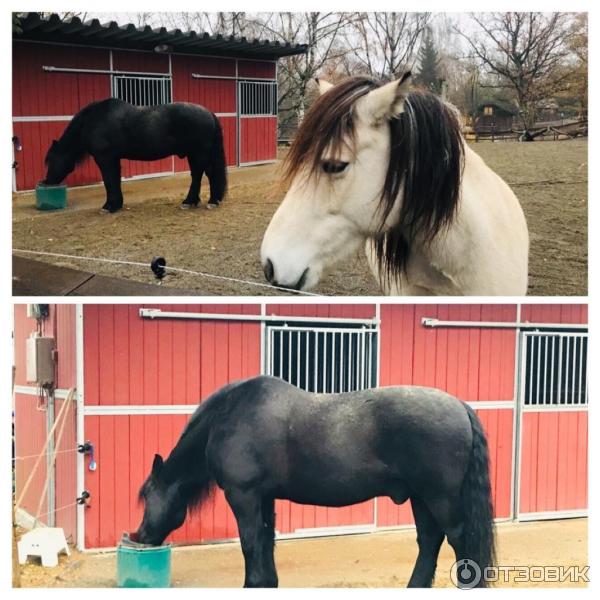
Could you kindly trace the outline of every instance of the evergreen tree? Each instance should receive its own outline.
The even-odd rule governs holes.
[[[419,66],[419,71],[416,77],[416,83],[422,86],[432,92],[437,94],[441,94],[442,80],[439,73],[439,59],[437,50],[436,50],[431,29],[427,28],[423,40],[418,56]]]

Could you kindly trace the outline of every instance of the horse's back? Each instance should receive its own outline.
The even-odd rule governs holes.
[[[463,208],[472,224],[470,236],[476,246],[473,251],[477,258],[474,264],[474,272],[481,268],[476,285],[481,291],[479,295],[525,295],[527,291],[529,240],[528,228],[522,207],[516,195],[504,180],[476,153],[467,146],[465,153],[465,168],[463,178]]]

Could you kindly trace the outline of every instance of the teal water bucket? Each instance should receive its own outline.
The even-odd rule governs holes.
[[[36,208],[39,210],[51,210],[64,209],[67,205],[67,185],[59,185],[47,186],[39,182],[36,188]]]
[[[124,536],[123,541],[117,546],[117,586],[121,588],[165,588],[170,587],[171,577],[171,545],[151,546],[134,543]]]

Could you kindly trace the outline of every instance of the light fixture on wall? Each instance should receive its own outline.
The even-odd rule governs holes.
[[[154,51],[158,53],[164,53],[169,52],[173,49],[170,45],[166,44],[160,44],[154,47]]]

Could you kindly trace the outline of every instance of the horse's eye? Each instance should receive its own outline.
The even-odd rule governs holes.
[[[324,160],[326,161],[322,161],[321,165],[324,172],[330,174],[337,174],[342,172],[346,169],[349,164],[348,162],[338,161],[330,161]]]

